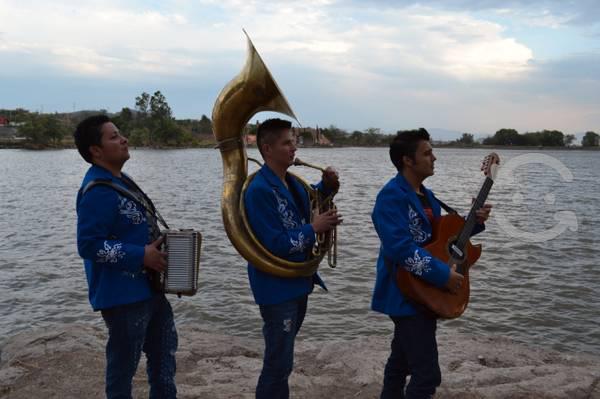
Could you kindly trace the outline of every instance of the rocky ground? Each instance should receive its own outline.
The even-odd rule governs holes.
[[[529,348],[501,338],[476,337],[439,334],[441,368],[444,380],[435,398],[511,398],[537,398],[600,399],[600,358]],[[99,327],[77,324],[70,324],[39,330],[23,332],[7,340],[0,353],[0,398],[20,399],[45,398],[103,398],[104,351],[105,331]],[[368,337],[356,340],[315,343],[303,341],[301,335],[297,342],[295,369],[291,379],[292,398],[300,399],[377,398],[381,387],[383,369],[388,353],[389,337]],[[262,342],[184,327],[179,329],[180,340],[177,381],[180,398],[249,398],[253,398],[254,386],[261,367]],[[134,397],[147,397],[147,387],[144,367],[140,367],[134,381]]]

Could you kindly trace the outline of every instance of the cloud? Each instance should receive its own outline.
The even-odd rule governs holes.
[[[417,1],[411,0],[356,0],[352,2],[357,6],[368,7],[403,8],[412,7],[416,5],[445,10],[474,13],[485,11],[494,11],[520,18],[525,19],[540,26],[557,27],[563,25],[598,25],[600,20],[600,3],[595,0],[564,1],[560,0],[421,0]]]
[[[220,31],[190,24],[185,15],[175,12],[163,12],[154,10],[130,8],[108,3],[101,6],[92,2],[83,2],[75,8],[68,3],[55,3],[37,2],[21,3],[13,2],[7,8],[12,17],[3,21],[4,39],[0,51],[14,53],[35,54],[36,62],[62,68],[68,74],[84,75],[128,79],[145,74],[163,74],[168,75],[189,74],[191,69],[208,63],[213,52],[223,52],[218,40]]]
[[[214,7],[211,12],[227,16],[211,27],[192,23],[193,19],[175,10],[156,10],[128,8],[109,3],[101,7],[93,3],[83,3],[75,9],[67,3],[12,3],[9,9],[12,16],[3,28],[7,33],[2,51],[40,53],[51,64],[64,67],[68,73],[98,76],[121,76],[126,79],[139,73],[184,74],[209,62],[219,62],[219,57],[210,57],[243,47],[238,28],[245,24],[262,47],[289,61],[302,52],[328,68],[339,68],[339,58],[345,59],[345,65],[349,65],[347,72],[370,75],[366,67],[374,61],[399,67],[406,63],[432,70],[437,70],[459,78],[504,78],[525,71],[532,52],[513,38],[502,37],[502,27],[461,14],[443,14],[430,9],[402,9],[390,13],[373,10],[369,12],[370,22],[365,23],[350,16],[340,19],[326,1],[274,3],[267,8],[264,3],[229,0],[218,3],[204,1],[206,7]]]
[[[246,28],[266,63],[305,124],[336,124],[351,130],[375,126],[391,132],[403,127],[428,126],[475,132],[492,132],[503,126],[532,130],[545,123],[566,126],[560,119],[563,114],[573,128],[598,121],[589,104],[598,104],[598,95],[591,91],[598,84],[592,69],[599,63],[586,64],[591,58],[540,61],[534,57],[534,52],[495,16],[532,18],[544,25],[571,23],[560,18],[573,18],[581,13],[560,6],[559,2],[489,1],[424,1],[418,2],[364,1],[358,2],[317,0],[268,2],[252,0],[176,0],[157,3],[104,1],[101,5],[94,1],[82,0],[75,6],[65,0],[51,2],[0,0],[0,7],[12,16],[3,20],[0,38],[0,81],[35,79],[44,76],[56,81],[71,78],[87,91],[98,84],[119,93],[119,100],[157,89],[164,92],[178,117],[194,117],[209,112],[220,89],[241,69],[244,62],[245,40],[240,28]],[[47,95],[54,105],[63,96],[78,97],[53,85]],[[131,103],[102,104],[98,107],[117,109]],[[74,101],[69,99],[65,108],[70,110]],[[585,101],[577,99],[577,93],[584,93]],[[557,83],[569,88],[560,90]],[[20,90],[12,85],[14,94]]]

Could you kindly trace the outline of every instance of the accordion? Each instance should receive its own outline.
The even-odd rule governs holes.
[[[161,292],[172,294],[191,296],[196,294],[198,287],[198,279],[202,237],[199,231],[183,229],[181,230],[166,230],[162,232],[165,238],[163,244],[162,250],[167,253],[167,260],[168,266],[165,272],[156,272],[151,278],[154,288]]]

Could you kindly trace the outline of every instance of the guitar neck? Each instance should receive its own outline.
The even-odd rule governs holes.
[[[477,219],[476,211],[481,208],[484,204],[493,185],[494,181],[487,176],[474,202],[465,222],[465,224],[462,229],[456,244],[460,250],[464,250],[465,246],[471,235],[475,226]]]

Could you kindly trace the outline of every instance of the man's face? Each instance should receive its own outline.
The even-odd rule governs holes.
[[[433,175],[434,173],[434,164],[436,157],[434,156],[432,147],[429,141],[424,140],[420,141],[416,150],[414,160],[408,157],[404,158],[409,162],[405,162],[405,168],[410,168],[415,175],[423,179]]]
[[[292,165],[295,158],[296,146],[296,140],[290,129],[286,129],[281,132],[276,140],[271,144],[264,144],[263,151],[265,156],[265,160],[285,169]]]
[[[101,131],[102,135],[101,140],[101,146],[92,146],[90,149],[95,158],[101,162],[120,167],[128,160],[130,156],[128,150],[128,140],[120,134],[119,129],[111,122],[107,122],[102,125]]]

